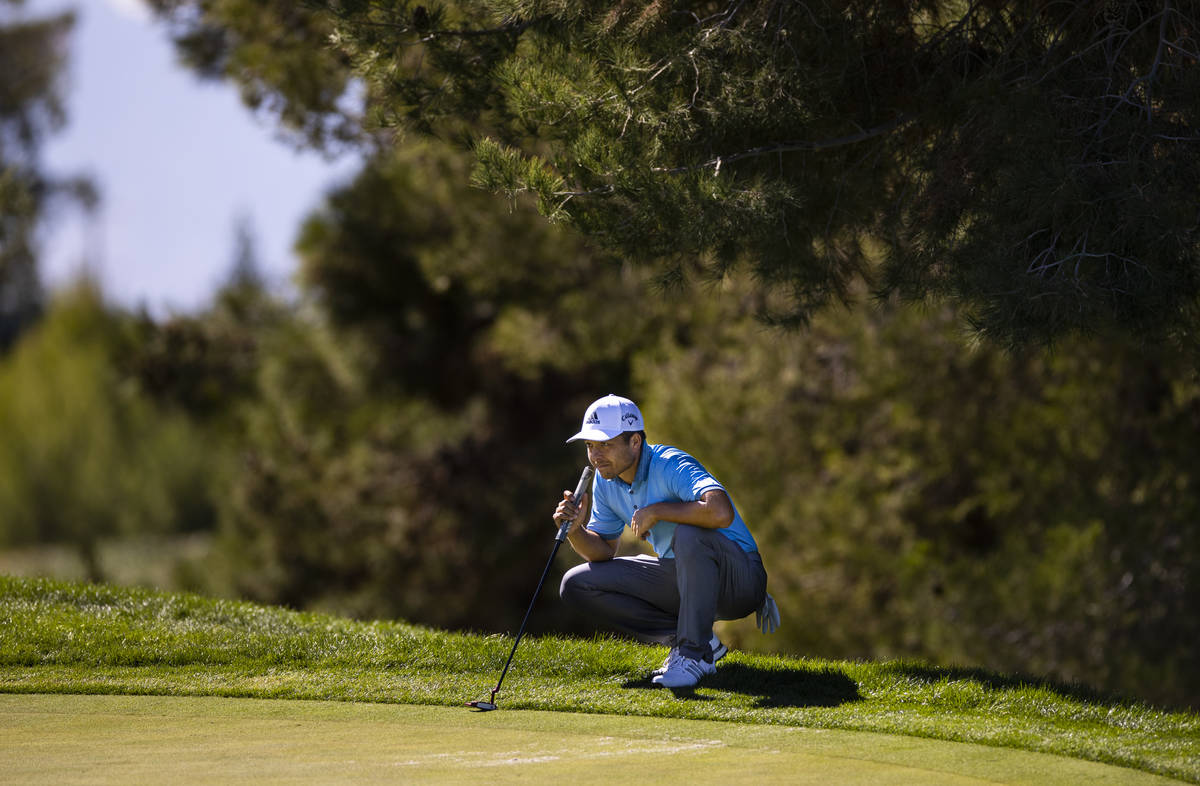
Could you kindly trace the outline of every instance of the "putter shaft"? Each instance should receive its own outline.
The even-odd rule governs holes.
[[[486,702],[482,701],[471,702],[467,705],[483,710],[496,709],[495,698],[499,691],[513,660],[515,653],[524,633],[526,625],[552,565],[558,550],[566,536],[571,522],[566,522],[561,525],[552,550],[520,626],[518,633],[496,686],[492,689],[490,700]],[[573,496],[573,501],[578,502],[587,491],[594,474],[594,469],[590,465],[584,468]]]

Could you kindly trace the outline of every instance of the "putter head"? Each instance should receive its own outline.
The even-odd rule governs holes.
[[[491,711],[497,709],[497,705],[493,702],[482,700],[467,702],[466,706],[472,707],[478,711]]]

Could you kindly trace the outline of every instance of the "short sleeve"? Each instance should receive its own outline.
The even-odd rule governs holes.
[[[592,492],[592,509],[587,528],[607,539],[615,539],[619,537],[626,524],[612,509],[605,499],[606,495],[599,482],[594,482]]]
[[[681,452],[672,458],[669,480],[672,491],[681,501],[695,501],[700,500],[705,492],[715,489],[724,490],[723,486],[706,469],[699,461],[687,454]]]

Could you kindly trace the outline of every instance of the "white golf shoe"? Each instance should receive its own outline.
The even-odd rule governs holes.
[[[652,678],[652,682],[667,688],[679,688],[695,686],[702,677],[716,673],[716,666],[708,661],[698,660],[682,655],[678,655],[670,664],[665,673]]]
[[[728,648],[719,639],[714,633],[710,641],[710,646],[712,653],[712,661],[714,665],[728,653]],[[668,671],[673,660],[678,657],[678,648],[672,647],[662,665],[651,673],[655,676],[664,674]]]

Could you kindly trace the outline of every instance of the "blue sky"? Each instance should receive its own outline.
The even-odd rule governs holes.
[[[291,247],[302,218],[319,204],[325,190],[354,172],[357,162],[348,156],[332,163],[312,152],[298,153],[277,138],[272,120],[253,116],[241,103],[234,87],[202,82],[179,66],[163,26],[152,21],[137,0],[26,0],[24,15],[35,17],[74,6],[78,16],[66,86],[68,126],[44,147],[45,168],[58,175],[87,174],[98,184],[103,202],[95,216],[86,220],[75,211],[65,211],[54,220],[42,241],[42,277],[53,289],[77,275],[84,265],[100,278],[110,299],[126,306],[144,305],[157,316],[203,307],[230,269],[238,217],[249,218],[264,272],[272,283],[285,288],[297,265]]]

